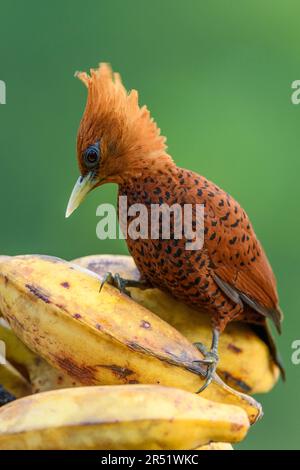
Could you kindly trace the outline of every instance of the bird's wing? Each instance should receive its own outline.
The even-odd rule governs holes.
[[[192,200],[205,205],[204,216],[205,242],[205,248],[209,254],[212,272],[216,282],[219,286],[232,300],[244,302],[263,315],[272,319],[279,331],[282,318],[282,314],[278,305],[278,299],[275,276],[262,247],[257,238],[247,215],[238,203],[229,195],[215,185],[202,177],[198,178],[199,183],[188,192]]]

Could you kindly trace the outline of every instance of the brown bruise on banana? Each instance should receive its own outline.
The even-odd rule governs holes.
[[[252,387],[250,386],[243,380],[233,376],[232,374],[227,371],[222,369],[223,368],[218,368],[218,372],[221,378],[230,386],[244,393],[252,394]]]

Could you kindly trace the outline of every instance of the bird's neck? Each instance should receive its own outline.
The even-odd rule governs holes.
[[[134,185],[137,181],[141,181],[147,178],[148,179],[150,178],[158,182],[163,180],[166,178],[175,178],[178,171],[178,168],[171,157],[171,156],[165,153],[161,153],[163,154],[153,156],[141,157],[139,161],[132,165],[127,165],[126,171],[122,172],[122,176],[118,182],[120,187]]]
[[[141,173],[136,173],[128,177],[121,183],[119,183],[119,195],[126,195],[130,199],[129,203],[142,202],[143,195],[147,194],[151,199],[152,192],[158,191],[158,187],[162,191],[169,191],[173,193],[180,184],[180,174],[184,171],[180,168],[171,160],[163,165],[150,167],[145,167]]]

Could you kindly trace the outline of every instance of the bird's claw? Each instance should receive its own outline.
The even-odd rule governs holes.
[[[217,352],[213,349],[209,351],[207,349],[202,343],[194,343],[195,347],[202,353],[204,357],[202,360],[196,361],[197,363],[207,365],[207,369],[205,379],[205,381],[201,388],[197,391],[197,395],[198,394],[202,392],[209,386],[212,381],[215,371],[216,371],[219,359]]]
[[[99,293],[102,289],[105,283],[106,284],[107,283],[117,288],[120,292],[125,294],[130,297],[132,297],[130,293],[126,288],[129,284],[131,282],[124,279],[117,273],[113,275],[111,272],[107,272],[104,276],[100,286]]]
[[[200,342],[196,342],[195,344],[194,342],[194,345],[205,357],[208,352],[208,349],[207,348],[204,344]]]

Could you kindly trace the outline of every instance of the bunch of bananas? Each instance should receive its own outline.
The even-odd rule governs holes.
[[[67,262],[57,258],[42,256],[0,257],[0,311],[3,316],[0,320],[0,338],[6,345],[6,364],[0,366],[0,384],[18,399],[0,408],[0,449],[231,449],[230,443],[241,441],[249,428],[262,414],[261,407],[249,394],[269,391],[277,381],[278,369],[272,361],[267,346],[246,324],[231,324],[221,337],[219,368],[210,386],[200,395],[195,394],[205,380],[205,371],[200,362],[203,356],[192,344],[197,340],[209,345],[211,334],[209,318],[179,303],[158,289],[144,290],[130,288],[131,298],[107,283],[98,293],[105,272],[119,273],[124,278],[138,279],[138,273],[132,259],[126,256],[105,256],[88,257]]]

